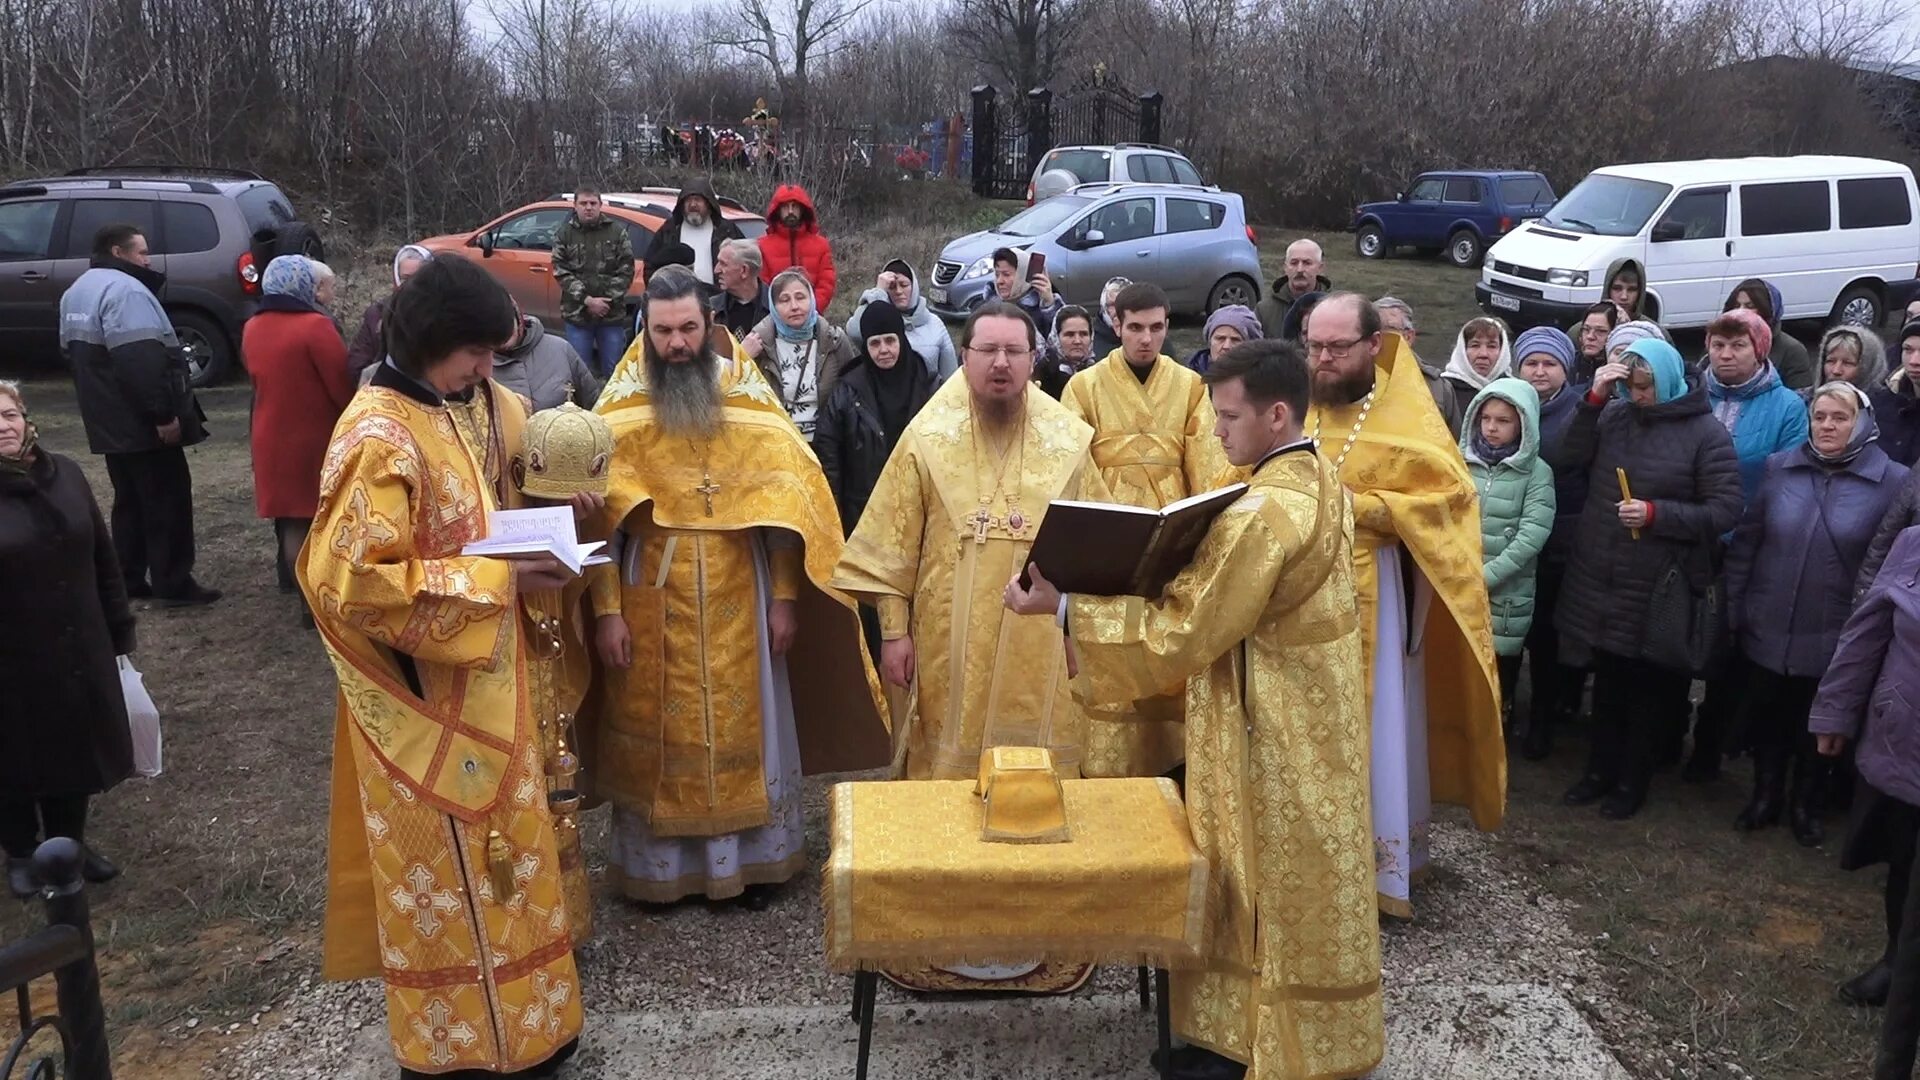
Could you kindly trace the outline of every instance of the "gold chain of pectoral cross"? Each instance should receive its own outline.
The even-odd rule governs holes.
[[[966,523],[972,527],[975,545],[985,545],[990,527],[999,522],[1017,536],[1023,531],[1026,523],[1023,513],[1016,504],[1012,495],[1005,494],[1004,485],[1010,463],[1018,460],[1023,466],[1024,454],[1024,410],[1020,417],[1011,427],[1013,443],[1000,452],[999,469],[990,492],[981,487],[979,507],[967,516]],[[973,413],[970,406],[970,438],[977,462],[985,455],[981,452],[977,414]],[[1006,509],[1005,519],[996,519],[990,511],[995,498],[1001,498]],[[1016,444],[1019,451],[1017,459],[1014,453]]]
[[[1336,474],[1353,447],[1362,428],[1368,417],[1374,398],[1374,392],[1370,390],[1362,400],[1358,416],[1340,452],[1334,462],[1333,467]],[[1308,437],[1318,444],[1325,412],[1315,416],[1315,427]]]

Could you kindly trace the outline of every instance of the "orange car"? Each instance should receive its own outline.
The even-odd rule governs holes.
[[[558,287],[553,280],[551,250],[554,233],[572,211],[571,194],[563,192],[508,212],[474,231],[431,237],[419,242],[431,251],[456,253],[480,263],[510,292],[524,313],[537,315],[551,331],[562,332]],[[679,198],[678,189],[649,187],[635,192],[609,192],[602,195],[606,213],[627,225],[635,254],[647,252],[655,231],[666,222]],[[757,239],[767,228],[763,217],[722,196],[720,212],[749,239]],[[633,297],[646,280],[644,263],[637,259]]]

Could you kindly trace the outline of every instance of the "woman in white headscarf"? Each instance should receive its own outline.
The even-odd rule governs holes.
[[[381,331],[389,295],[372,301],[365,310],[359,327],[348,349],[348,374],[357,382],[362,374],[385,357]],[[421,265],[433,256],[429,250],[419,244],[407,244],[398,249],[392,264],[392,283],[395,290]]]

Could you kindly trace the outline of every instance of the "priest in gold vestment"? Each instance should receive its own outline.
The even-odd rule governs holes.
[[[1169,325],[1170,305],[1165,293],[1152,283],[1136,282],[1121,289],[1114,303],[1122,345],[1102,360],[1076,374],[1066,385],[1060,403],[1094,428],[1091,455],[1115,501],[1156,510],[1219,486],[1231,469],[1214,434],[1214,413],[1199,375],[1161,352]],[[1127,724],[1090,723],[1083,774],[1090,776],[1154,776],[1166,773],[1183,761],[1179,696],[1130,704]]]
[[[1071,699],[1056,632],[1046,620],[1017,617],[1003,610],[999,595],[1007,576],[1023,564],[1047,507],[1055,499],[1111,501],[1088,452],[1093,430],[1041,391],[1028,392],[1037,332],[1023,312],[993,301],[977,310],[962,330],[962,375],[943,384],[905,430],[849,540],[831,583],[879,609],[883,675],[894,687],[910,688],[905,718],[896,718],[896,759],[907,779],[975,778],[983,748],[1000,745],[1046,746],[1063,772],[1074,776],[1084,762],[1085,714]]]
[[[517,316],[506,293],[473,263],[446,255],[429,261],[394,296],[385,323],[389,355],[343,413],[323,463],[319,511],[299,561],[299,579],[338,677],[323,970],[328,979],[384,978],[392,1046],[406,1078],[466,1070],[517,1076],[570,1055],[582,1027],[581,1002],[541,757],[528,698],[528,644],[520,615],[522,594],[563,587],[571,575],[551,556],[508,560],[462,556],[462,546],[487,534],[486,514],[510,502],[505,463],[526,416],[519,399],[489,380],[493,351],[510,336]]]
[[[692,276],[666,268],[647,284],[644,332],[612,374],[595,408],[613,430],[614,448],[604,520],[615,562],[593,574],[592,601],[603,677],[595,746],[589,757],[596,791],[614,803],[609,875],[626,897],[666,904],[694,894],[764,907],[768,887],[787,881],[806,866],[801,776],[882,767],[891,759],[883,697],[863,643],[854,600],[826,586],[843,544],[835,503],[817,460],[752,361],[715,353],[712,317]]]
[[[1488,599],[1481,571],[1481,530],[1476,489],[1411,353],[1397,335],[1383,332],[1376,309],[1357,293],[1338,293],[1321,302],[1308,319],[1307,345],[1314,378],[1313,402],[1305,426],[1352,494],[1356,529],[1355,570],[1371,680],[1373,810],[1379,899],[1383,912],[1411,917],[1411,884],[1427,864],[1432,801],[1464,805],[1480,830],[1498,829],[1506,806],[1506,765]]]
[[[1195,557],[1156,600],[1061,595],[1034,570],[1031,590],[1009,582],[1006,603],[1017,611],[1058,614],[1078,662],[1075,694],[1097,703],[1124,702],[1181,686],[1185,697],[1188,819],[1195,843],[1210,863],[1203,969],[1173,972],[1170,1000],[1176,1030],[1189,1045],[1173,1052],[1172,1076],[1218,1078],[1244,1073],[1253,1080],[1303,1080],[1364,1075],[1382,1059],[1384,1036],[1378,917],[1375,907],[1369,803],[1366,679],[1352,569],[1353,518],[1333,467],[1301,433],[1310,379],[1298,343],[1257,340],[1214,360],[1207,374],[1223,446],[1235,465],[1253,467],[1249,491],[1216,518]]]

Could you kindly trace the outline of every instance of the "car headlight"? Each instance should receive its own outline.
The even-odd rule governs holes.
[[[991,274],[993,270],[993,260],[991,255],[986,255],[976,260],[965,269],[961,276],[962,280],[977,278]]]
[[[1584,271],[1577,271],[1557,268],[1548,270],[1548,283],[1553,285],[1567,287],[1585,287],[1588,283],[1588,273]]]

